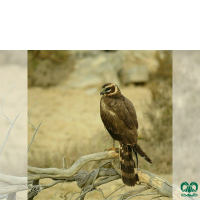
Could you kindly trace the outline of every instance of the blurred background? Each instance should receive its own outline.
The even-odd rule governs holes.
[[[153,161],[152,166],[139,156],[139,168],[149,171],[163,177],[172,183],[172,51],[141,51],[131,50],[127,51],[119,50],[91,51],[93,50],[61,51],[42,51],[28,51],[28,109],[29,111],[38,100],[39,102],[33,109],[31,115],[31,121],[36,127],[42,120],[42,124],[31,147],[28,157],[28,162],[30,166],[41,167],[63,167],[62,159],[64,155],[66,158],[68,168],[81,156],[101,151],[112,146],[112,139],[105,129],[100,118],[100,88],[104,83],[112,82],[118,85],[123,95],[130,99],[134,105],[137,113],[139,125],[138,135],[139,133],[138,143]],[[75,183],[65,183],[62,187],[57,198],[64,199],[69,191],[71,193],[79,190]],[[55,193],[58,187],[54,186],[55,190],[48,191],[48,195],[41,192],[36,198],[37,199],[50,197]],[[122,184],[121,180],[109,184],[108,191],[116,189]],[[85,170],[90,171],[98,167],[101,163],[90,164],[84,167]],[[30,143],[34,130],[29,124],[28,129],[28,142]]]
[[[199,157],[200,149],[200,139],[199,132],[200,126],[199,122],[200,116],[200,81],[199,77],[200,73],[200,50],[193,51],[185,50],[183,51],[173,51],[173,67],[174,71],[173,78],[173,183],[178,186],[185,181],[189,183],[194,182],[200,185],[200,169],[199,171],[200,161]],[[200,190],[198,190],[196,194],[200,195]]]
[[[27,177],[27,70],[27,51],[6,51],[0,50],[0,98],[1,110],[2,108],[2,101],[8,91],[15,85],[15,86],[7,95],[4,101],[4,113],[12,122],[20,111],[20,114],[13,127],[10,133],[10,135],[5,145],[2,153],[0,157],[0,172],[9,175]],[[0,113],[0,147],[1,147],[6,138],[8,131],[10,127],[10,122]],[[27,199],[27,191],[17,192],[17,199]],[[3,183],[0,182],[0,190]]]

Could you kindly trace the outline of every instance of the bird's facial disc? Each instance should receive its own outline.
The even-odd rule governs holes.
[[[112,83],[108,83],[104,85],[103,84],[100,94],[106,96],[107,96],[111,97],[109,96],[114,96],[119,93],[120,93],[120,91],[117,85]]]

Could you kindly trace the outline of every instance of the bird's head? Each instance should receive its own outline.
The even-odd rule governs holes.
[[[120,89],[119,88],[116,84],[112,83],[108,83],[103,85],[101,90],[100,95],[109,96],[114,96],[121,93]]]

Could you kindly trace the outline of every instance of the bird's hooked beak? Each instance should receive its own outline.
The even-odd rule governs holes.
[[[101,89],[100,95],[102,95],[106,93],[105,88]]]

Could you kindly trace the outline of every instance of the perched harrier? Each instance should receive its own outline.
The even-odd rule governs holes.
[[[137,153],[150,163],[152,163],[151,159],[146,155],[137,143],[137,139],[138,135],[137,131],[138,127],[136,112],[132,102],[122,95],[120,90],[116,84],[110,83],[106,83],[108,84],[103,85],[100,94],[102,95],[100,105],[100,112],[101,118],[107,130],[113,139],[113,148],[115,151],[114,144],[115,140],[119,141],[120,147],[120,156],[121,172],[123,183],[129,186],[134,186],[138,180],[138,175],[134,172],[135,164],[133,158],[132,151],[134,152],[138,163]]]

